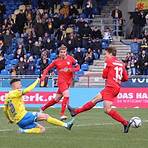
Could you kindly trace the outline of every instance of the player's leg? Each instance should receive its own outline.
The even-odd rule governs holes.
[[[49,107],[59,102],[59,101],[62,97],[62,94],[59,94],[57,93],[55,98],[52,99],[43,106],[42,106],[40,110],[43,111],[47,109]]]
[[[75,116],[80,113],[83,112],[84,112],[91,109],[92,108],[99,102],[100,102],[104,101],[102,99],[102,95],[99,93],[97,96],[90,101],[85,104],[81,107],[74,109],[69,106],[68,107],[69,112],[70,110],[71,116]]]
[[[60,115],[61,115],[60,119],[62,120],[66,120],[67,118],[67,116],[65,116],[65,112],[68,104],[69,102],[69,89],[65,89],[67,90],[64,90],[62,94],[63,94],[63,98],[61,106],[61,110]]]
[[[128,123],[128,121],[123,118],[117,111],[112,109],[112,101],[110,101],[104,100],[104,112],[110,116],[117,121],[124,125],[127,125]]]
[[[125,119],[123,119],[125,118],[121,116],[117,111],[112,109],[112,101],[109,101],[105,100],[104,103],[104,112],[110,116],[111,117],[118,122],[120,122],[124,127],[124,133],[128,133],[129,127],[130,127],[130,123]]]
[[[19,132],[21,133],[34,134],[44,133],[45,131],[45,127],[44,127],[41,125],[36,123],[36,127],[28,129],[20,129]]]
[[[73,125],[73,123],[74,119],[73,119],[66,123],[57,119],[52,117],[47,114],[43,113],[38,113],[37,121],[46,121],[51,124],[58,126],[61,126],[67,128],[69,131]]]
[[[37,123],[36,121],[37,119],[37,113],[35,112],[27,112],[26,114],[20,122],[16,124],[20,127],[19,132],[20,133],[41,133],[45,132],[45,128]]]

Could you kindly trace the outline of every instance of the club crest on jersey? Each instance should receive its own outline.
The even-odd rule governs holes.
[[[68,60],[67,65],[70,65],[70,62]]]

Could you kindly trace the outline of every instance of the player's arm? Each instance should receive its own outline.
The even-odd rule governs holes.
[[[54,61],[46,67],[43,72],[41,77],[41,81],[43,81],[44,80],[46,76],[49,71],[50,70],[55,67],[55,62]]]
[[[128,74],[124,66],[123,73],[122,82],[124,82],[128,80]]]
[[[78,63],[75,63],[73,68],[72,71],[75,72],[80,70],[80,67]]]
[[[106,60],[104,68],[105,66],[104,70],[103,68],[102,78],[107,79],[109,69],[109,65],[107,61]]]
[[[38,83],[39,83],[40,79],[39,78],[29,86],[22,91],[22,94],[25,94],[29,92],[35,88]]]
[[[7,112],[8,108],[8,106],[5,102],[3,109],[4,113],[7,118],[9,122],[9,123],[13,123],[14,122],[9,116]]]
[[[75,72],[80,70],[80,66],[77,61],[77,59],[76,61],[73,57],[72,59],[73,65],[72,72]]]
[[[107,79],[109,68],[110,67],[106,67],[103,71],[102,76],[102,78]]]

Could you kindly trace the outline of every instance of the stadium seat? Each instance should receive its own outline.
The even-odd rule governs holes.
[[[74,48],[74,53],[78,52],[77,51],[77,48]]]
[[[35,71],[35,75],[40,75],[40,69],[36,69]]]
[[[74,81],[77,82],[79,81],[79,76],[76,75],[74,78]]]
[[[50,58],[48,58],[48,64],[50,64],[52,62]]]
[[[41,60],[40,57],[38,60],[37,58],[36,64],[39,65]]]
[[[17,65],[19,61],[18,59],[13,59],[13,61],[12,59],[10,63],[13,65]]]
[[[28,59],[31,55],[31,53],[28,53],[26,55]]]
[[[81,48],[81,51],[84,53],[88,52],[87,51],[87,49],[85,48]]]
[[[103,41],[102,40],[101,45],[102,49],[104,49],[108,48],[109,44],[107,42]]]
[[[9,60],[12,60],[14,58],[14,54],[10,54],[5,57]]]
[[[57,57],[57,54],[55,53],[51,53],[50,55],[50,59],[53,60]]]
[[[4,69],[0,71],[2,72],[0,74],[3,75],[9,75],[10,74],[8,70]]]
[[[10,64],[11,60],[6,59],[5,63],[6,65]]]
[[[87,71],[89,67],[88,64],[85,63],[81,65],[81,70],[86,71]]]
[[[84,72],[81,68],[79,71],[75,72],[75,75],[79,77],[79,76],[83,76],[84,74]]]
[[[97,53],[95,51],[94,54],[95,60],[99,59],[99,57]]]
[[[54,74],[57,75],[58,75],[58,73],[56,69],[54,69]]]
[[[11,70],[13,66],[12,64],[9,64],[5,66],[6,71],[7,70]]]
[[[36,68],[39,69],[40,69],[40,65],[37,65],[36,63]]]

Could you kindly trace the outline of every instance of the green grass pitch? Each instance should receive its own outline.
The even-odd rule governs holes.
[[[60,127],[56,127],[45,123],[46,128],[46,132],[43,134],[29,134],[31,135],[23,134],[19,134],[15,131],[19,128],[15,125],[8,124],[6,119],[1,109],[0,113],[0,148],[148,148],[148,109],[120,109],[119,112],[128,119],[134,116],[139,116],[143,120],[143,124],[141,128],[135,129],[131,128],[129,133],[127,134],[122,133],[122,125],[119,124],[105,114],[102,109],[94,109],[90,111],[83,113],[76,117],[74,125],[71,132],[65,129]],[[59,109],[48,109],[46,112],[55,117],[59,118]]]

